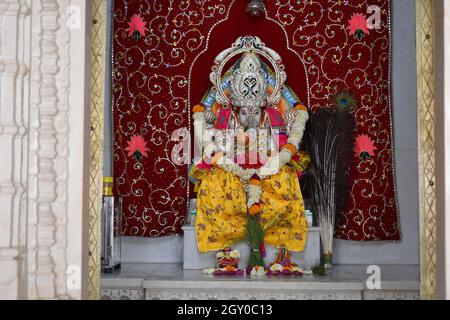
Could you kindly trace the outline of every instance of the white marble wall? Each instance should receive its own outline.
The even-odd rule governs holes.
[[[0,299],[30,298],[34,299],[77,298],[82,297],[83,229],[83,215],[85,204],[81,199],[86,185],[86,143],[89,139],[88,120],[86,116],[86,64],[86,22],[87,2],[82,0],[0,0],[0,210]],[[80,23],[70,24],[68,20],[70,8],[74,9],[75,17]]]

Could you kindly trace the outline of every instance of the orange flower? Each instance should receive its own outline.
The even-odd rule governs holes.
[[[205,109],[202,105],[197,105],[193,107],[193,112],[196,113],[202,113],[206,110]]]
[[[258,179],[250,179],[249,182],[250,185],[259,186],[261,186],[261,181]]]
[[[288,150],[290,151],[292,156],[293,156],[297,153],[297,149],[294,145],[290,144],[286,144],[283,148]]]
[[[251,216],[253,217],[259,214],[260,212],[261,214],[261,206],[258,204],[254,204],[256,205],[251,206],[249,210],[250,217]]]
[[[225,269],[227,272],[235,272],[236,270],[233,266],[229,265],[227,265]]]
[[[307,107],[301,104],[297,104],[295,108],[296,110],[303,111],[307,111]]]

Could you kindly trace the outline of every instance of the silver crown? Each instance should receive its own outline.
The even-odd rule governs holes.
[[[215,62],[210,75],[210,79],[213,85],[213,90],[217,91],[216,98],[217,103],[225,107],[235,106],[238,107],[264,107],[268,105],[273,107],[277,106],[281,98],[281,92],[287,77],[280,55],[273,50],[265,46],[261,39],[255,36],[247,36],[238,38],[231,48],[224,50],[216,57]],[[239,55],[242,55],[239,66],[233,73],[230,83],[230,97],[227,96],[222,85],[222,75],[225,67],[232,58]],[[272,65],[275,76],[275,81],[272,92],[269,96],[266,70],[262,69],[261,59],[264,58]]]
[[[258,107],[262,108],[267,106],[268,91],[267,74],[261,67],[261,63],[257,55],[253,53],[244,54],[239,66],[233,73],[232,79],[230,83],[231,95],[231,104],[236,107]]]

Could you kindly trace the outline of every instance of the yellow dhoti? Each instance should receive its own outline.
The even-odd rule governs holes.
[[[216,251],[233,245],[244,238],[247,215],[246,195],[243,184],[238,177],[220,168],[215,167],[213,171],[203,176],[198,193],[198,202],[196,224],[196,231],[198,247],[201,252]],[[261,218],[263,226],[281,215],[288,224],[270,229],[265,235],[265,243],[276,247],[298,252],[304,250],[307,234],[307,225],[304,213],[304,204],[296,171],[293,167],[284,166],[278,174],[262,181],[262,190],[261,203],[263,207]]]

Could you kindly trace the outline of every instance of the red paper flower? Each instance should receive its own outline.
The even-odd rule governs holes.
[[[128,22],[129,28],[125,30],[128,32],[128,37],[132,36],[135,40],[139,40],[140,38],[145,36],[148,29],[145,25],[146,23],[140,15],[134,14],[136,15],[133,15],[130,22]]]
[[[207,163],[203,160],[198,164],[197,165],[197,169],[202,170],[208,171],[212,169],[213,167],[212,165]]]
[[[133,136],[132,136],[131,140],[127,142],[128,146],[125,150],[128,151],[128,155],[129,157],[133,156],[138,163],[142,158],[143,157],[148,157],[147,151],[151,151],[147,147],[147,143],[141,135],[135,135]]]
[[[369,34],[369,31],[367,27],[367,20],[366,16],[360,13],[354,13],[349,21],[349,25],[347,28],[350,32],[350,36],[355,35],[358,40],[361,40],[364,36],[365,34]]]
[[[363,160],[365,161],[376,154],[373,152],[377,149],[374,144],[374,143],[368,135],[360,135],[356,137],[355,148],[355,156],[359,157]]]

